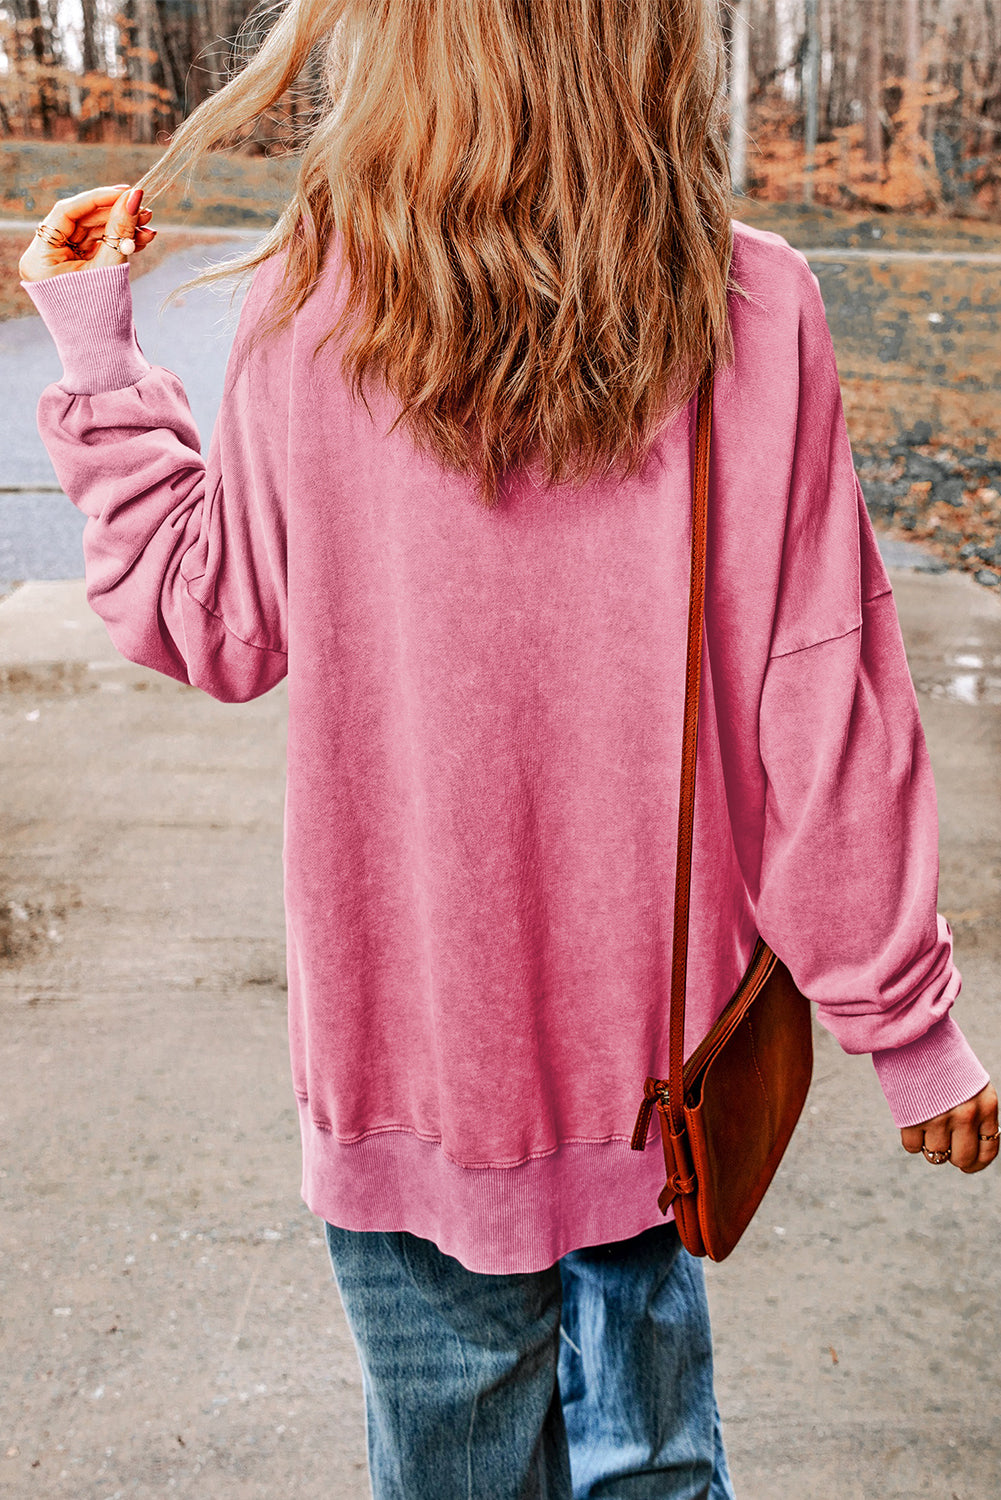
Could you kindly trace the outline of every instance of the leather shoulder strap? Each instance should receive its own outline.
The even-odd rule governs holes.
[[[686,667],[671,977],[668,1090],[667,1104],[672,1133],[679,1134],[684,1127],[683,1102],[683,1055],[691,870],[694,826],[695,790],[705,586],[710,446],[714,371],[710,367],[699,382],[692,512],[691,574],[687,640]]]

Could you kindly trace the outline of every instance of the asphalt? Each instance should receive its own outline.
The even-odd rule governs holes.
[[[246,705],[226,705],[120,660],[86,605],[81,582],[25,583],[0,604],[0,997],[4,1043],[0,1053],[0,1296],[5,1325],[0,1377],[0,1496],[95,1500],[166,1494],[209,1500],[367,1497],[360,1375],[315,1221],[299,1200],[299,1149],[286,1052],[281,862],[285,689]],[[991,1500],[1001,1492],[1001,1437],[996,1419],[1000,1169],[969,1178],[903,1154],[868,1059],[848,1057],[818,1028],[815,1080],[800,1128],[758,1216],[730,1261],[707,1268],[717,1350],[718,1391],[738,1500]],[[967,577],[893,566],[891,575],[937,779],[942,830],[940,907],[950,919],[965,980],[956,1015],[992,1074],[1001,1067],[1001,604]],[[205,421],[217,376],[205,371]]]

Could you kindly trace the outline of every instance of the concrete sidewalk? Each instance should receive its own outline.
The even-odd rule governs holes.
[[[250,705],[226,705],[121,661],[75,583],[28,584],[0,605],[0,1002],[4,1017],[0,1102],[4,1133],[1,1285],[6,1327],[1,1375],[0,1495],[91,1500],[170,1494],[200,1500],[351,1500],[368,1495],[359,1373],[316,1223],[298,1200],[299,1148],[286,1054],[281,861],[285,696],[282,687]],[[819,1029],[814,1086],[802,1124],[758,1217],[730,1261],[708,1269],[718,1352],[719,1397],[739,1500],[990,1500],[1001,1492],[1001,1440],[996,1413],[1001,1168],[970,1178],[904,1155],[867,1058],[849,1058]],[[1001,1071],[1001,798],[1001,607],[966,577],[894,571],[893,580],[938,781],[942,830],[942,909],[951,919],[966,983],[956,1014],[989,1069]]]

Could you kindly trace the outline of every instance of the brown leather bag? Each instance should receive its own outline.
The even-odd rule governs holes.
[[[668,1180],[657,1201],[664,1214],[672,1203],[681,1240],[690,1254],[721,1260],[733,1250],[756,1210],[778,1166],[803,1107],[812,1076],[812,1009],[781,962],[759,936],[742,981],[718,1020],[685,1064],[683,1058],[688,932],[704,605],[713,373],[709,369],[699,385],[692,529],[692,552],[671,984],[668,1079],[648,1077],[631,1142],[632,1149],[644,1150],[654,1107],[659,1113]]]

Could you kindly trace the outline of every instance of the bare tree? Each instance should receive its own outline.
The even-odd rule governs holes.
[[[720,0],[729,59],[731,176],[737,191],[787,197],[791,192],[829,203],[1001,214],[1001,0]],[[63,34],[68,12],[61,0],[0,0],[0,131],[6,134],[122,139],[152,144],[225,83],[278,17],[269,0],[117,0],[118,7],[80,0],[80,64],[74,71]],[[241,143],[250,151],[295,149],[306,136],[322,78],[316,57],[298,82]],[[246,21],[245,45],[233,45]]]
[[[802,70],[804,113],[804,203],[812,204],[814,197],[814,173],[816,160],[819,102],[820,45],[818,25],[817,0],[805,0],[805,45]]]
[[[863,61],[864,152],[867,163],[881,168],[883,159],[882,92],[883,64],[883,0],[869,0],[865,8],[867,28],[864,42]]]
[[[139,89],[138,107],[133,116],[133,137],[137,142],[148,143],[154,139],[153,65],[156,61],[156,55],[153,50],[153,0],[135,0],[136,26],[134,55]]]
[[[731,176],[735,192],[743,194],[746,190],[747,124],[750,86],[750,0],[733,0],[731,8],[731,48],[729,82],[730,123],[729,142],[729,160]]]

